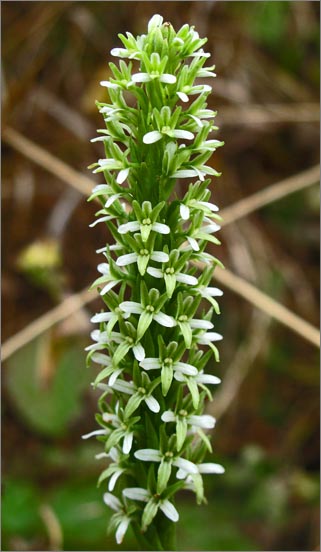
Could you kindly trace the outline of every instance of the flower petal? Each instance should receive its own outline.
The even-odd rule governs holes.
[[[117,481],[120,476],[123,472],[123,470],[121,469],[119,469],[113,473],[109,480],[108,485],[108,489],[111,493],[113,491]]]
[[[124,454],[128,454],[130,451],[132,447],[133,437],[133,432],[131,432],[126,434],[123,441],[123,445],[122,449]]]
[[[162,455],[159,450],[155,449],[141,449],[136,451],[135,450],[134,456],[138,459],[144,461],[156,462],[160,462],[162,459]]]
[[[102,313],[95,314],[90,320],[91,322],[96,323],[108,321],[114,316],[114,313],[110,312],[100,312]]]
[[[188,95],[183,92],[177,92],[178,97],[184,102],[188,102],[189,100]]]
[[[168,225],[156,222],[155,221],[152,225],[152,230],[158,233],[163,234],[168,234],[170,233],[170,229]]]
[[[143,311],[144,310],[141,304],[136,302],[130,301],[125,301],[119,304],[120,309],[124,311],[125,312],[132,314],[141,314]]]
[[[191,376],[194,376],[198,374],[198,372],[197,368],[190,364],[181,362],[176,362],[173,366],[174,370],[182,373],[183,374]]]
[[[137,360],[140,362],[141,361],[145,358],[145,351],[143,347],[140,343],[137,343],[133,348],[133,352],[136,359]]]
[[[176,523],[179,519],[179,515],[176,509],[172,503],[169,500],[165,499],[160,504],[160,508],[167,518]]]
[[[160,140],[163,136],[161,132],[155,130],[147,133],[143,136],[143,142],[146,144],[151,144],[156,142]]]
[[[193,276],[186,274],[181,273],[177,273],[176,276],[176,280],[179,282],[184,283],[190,285],[197,285],[198,283],[198,279]]]
[[[82,434],[82,439],[87,439],[93,436],[101,435],[105,435],[107,434],[107,430],[105,429],[101,429],[99,430],[95,430],[87,434],[83,435]]]
[[[174,129],[172,132],[172,133],[175,138],[179,138],[183,139],[192,140],[194,139],[194,134],[186,130]]]
[[[165,327],[172,327],[176,326],[176,322],[173,317],[172,317],[161,312],[154,314],[154,320],[158,322],[161,325]]]
[[[124,496],[133,500],[145,501],[146,502],[149,500],[150,494],[146,489],[141,488],[137,487],[132,487],[134,488],[126,488],[122,491]]]
[[[103,498],[105,504],[115,511],[117,511],[121,510],[122,506],[121,503],[118,498],[110,493],[104,493]]]
[[[126,517],[124,517],[118,527],[116,531],[115,537],[116,539],[117,544],[121,544],[123,540],[125,534],[128,528],[130,522],[130,518]]]
[[[174,75],[165,73],[160,75],[159,80],[164,83],[173,84],[176,82],[176,78]]]
[[[190,461],[183,458],[178,457],[173,461],[173,465],[184,470],[185,471],[190,474],[196,474],[198,473],[198,469],[196,465]]]
[[[144,82],[148,82],[152,80],[150,75],[147,73],[141,72],[143,73],[136,73],[131,76],[131,80],[135,83]]]
[[[160,411],[160,406],[157,400],[152,396],[147,396],[145,399],[145,401],[148,407],[152,412],[157,413]]]
[[[166,411],[162,414],[161,419],[163,421],[166,423],[169,422],[174,422],[176,421],[176,417],[173,411],[169,410],[167,411]]]
[[[180,206],[180,215],[183,220],[188,220],[190,216],[190,211],[189,207],[185,205],[182,203]]]
[[[116,261],[117,266],[126,266],[130,264],[132,264],[136,262],[138,257],[137,253],[130,253],[118,257]]]
[[[128,232],[132,232],[139,231],[140,227],[140,225],[138,221],[130,221],[130,222],[123,224],[118,227],[118,231],[120,234],[124,234]]]
[[[203,463],[198,465],[199,473],[207,474],[211,474],[213,473],[217,474],[221,474],[225,472],[225,470],[223,466],[219,464],[213,463]]]
[[[160,251],[154,251],[151,255],[150,259],[156,262],[162,262],[160,263],[168,262],[169,260],[169,256],[167,253]]]
[[[160,362],[158,358],[146,358],[140,362],[140,366],[144,368],[144,370],[149,370],[162,368]]]
[[[162,278],[163,276],[163,272],[159,269],[152,267],[148,267],[147,269],[147,273],[148,273],[156,278]]]
[[[206,330],[208,329],[212,329],[214,326],[211,322],[207,320],[197,319],[191,319],[190,321],[190,325],[192,329],[202,329]]]
[[[214,417],[209,415],[201,415],[199,416],[195,415],[190,415],[188,418],[189,423],[197,427],[210,429],[214,428],[215,424],[216,421]]]
[[[122,184],[127,178],[129,173],[129,168],[124,168],[126,169],[122,169],[118,174],[116,181],[118,184]]]

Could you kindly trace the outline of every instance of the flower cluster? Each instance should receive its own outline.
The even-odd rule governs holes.
[[[223,292],[209,285],[218,259],[205,251],[207,243],[220,244],[215,234],[219,229],[218,207],[209,201],[210,196],[208,175],[220,176],[215,169],[206,164],[211,155],[223,143],[208,137],[215,127],[213,121],[215,114],[205,103],[212,87],[197,80],[214,76],[213,67],[203,67],[209,55],[202,48],[205,42],[192,27],[185,25],[177,32],[157,14],[149,21],[148,34],[135,38],[130,33],[119,35],[124,47],[112,49],[112,54],[121,58],[119,65],[109,63],[113,78],[100,84],[108,89],[110,103],[96,102],[106,126],[93,141],[103,141],[105,156],[91,166],[95,173],[103,173],[106,183],[97,185],[89,199],[99,199],[101,208],[93,225],[104,222],[115,241],[97,250],[105,259],[98,266],[100,276],[92,286],[98,288],[107,309],[94,315],[91,321],[99,326],[92,333],[93,344],[88,346],[88,360],[99,365],[100,370],[93,385],[102,391],[97,421],[101,428],[83,437],[96,435],[105,450],[97,457],[110,460],[98,483],[108,480],[108,491],[104,495],[104,501],[113,510],[112,525],[116,532],[116,540],[120,544],[130,523],[141,542],[144,538],[157,549],[170,549],[165,521],[175,522],[180,518],[174,504],[174,495],[180,488],[194,491],[200,504],[204,499],[202,474],[224,472],[219,464],[203,462],[207,450],[211,451],[210,441],[204,430],[214,428],[215,418],[202,414],[205,399],[211,396],[211,386],[220,383],[219,377],[203,372],[212,354],[218,360],[216,344],[223,337],[213,330],[212,316],[220,311],[216,298]],[[184,197],[178,198],[174,190],[177,179],[192,179]],[[197,260],[206,263],[202,274],[197,273]]]

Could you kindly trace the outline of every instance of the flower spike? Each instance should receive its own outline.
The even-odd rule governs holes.
[[[204,66],[210,54],[203,51],[206,40],[187,24],[177,31],[157,13],[149,20],[147,34],[135,37],[130,32],[119,36],[123,47],[112,48],[111,55],[120,58],[118,63],[109,63],[111,78],[100,82],[107,96],[106,102],[96,102],[105,126],[91,142],[102,142],[104,152],[98,162],[90,166],[94,173],[101,173],[106,182],[95,186],[89,200],[99,200],[101,207],[91,227],[101,223],[106,226],[115,241],[96,250],[106,258],[98,266],[99,275],[92,287],[98,289],[106,308],[92,315],[91,322],[97,325],[91,334],[93,343],[87,347],[88,359],[99,369],[92,387],[102,391],[96,418],[99,427],[82,438],[97,437],[104,450],[95,457],[109,463],[101,473],[98,484],[104,486],[103,501],[113,512],[110,525],[120,545],[130,524],[140,540],[154,550],[171,550],[175,548],[170,536],[179,515],[174,503],[176,492],[184,488],[194,492],[198,503],[205,501],[203,474],[223,474],[224,468],[220,464],[204,461],[206,453],[212,450],[207,432],[215,427],[216,420],[204,411],[205,401],[212,398],[211,386],[221,382],[217,376],[205,371],[209,360],[220,360],[216,343],[222,339],[211,319],[220,312],[218,301],[223,292],[211,285],[214,268],[220,261],[204,249],[209,245],[214,249],[221,242],[215,237],[220,228],[219,208],[211,201],[208,175],[216,177],[221,174],[208,163],[211,156],[224,143],[212,137],[216,112],[207,108],[207,99],[212,89],[210,84],[198,81],[215,77],[214,66]],[[175,195],[175,184],[181,179],[189,179],[189,185],[184,197]],[[201,272],[197,270],[197,261],[202,261],[205,267]]]

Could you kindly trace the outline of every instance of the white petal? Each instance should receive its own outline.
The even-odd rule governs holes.
[[[114,315],[114,313],[110,312],[100,312],[102,313],[95,314],[90,320],[91,322],[96,323],[107,321],[109,321]]]
[[[214,204],[207,202],[200,201],[199,204],[200,204],[206,207],[212,211],[219,211],[219,207]]]
[[[206,330],[208,329],[212,329],[214,326],[211,322],[207,320],[195,319],[191,319],[190,322],[190,327],[193,329],[202,329]]]
[[[117,544],[121,544],[123,540],[125,534],[128,528],[130,522],[130,518],[126,517],[124,517],[118,527],[115,536]]]
[[[117,368],[109,378],[108,383],[108,384],[111,388],[113,387],[119,376],[123,371],[123,368]]]
[[[163,18],[161,15],[157,14],[155,14],[150,20],[148,24],[148,31],[149,33],[156,28],[161,26],[163,22]]]
[[[223,339],[223,337],[221,334],[214,332],[208,332],[198,338],[198,340],[200,344],[206,344],[210,342],[217,341],[219,341]]]
[[[174,370],[186,375],[194,376],[198,374],[198,372],[197,368],[190,364],[181,362],[176,362],[173,366]]]
[[[157,413],[160,411],[160,406],[157,400],[152,396],[149,396],[145,398],[145,401],[148,407],[152,412]]]
[[[170,261],[169,260],[169,256],[168,254],[161,251],[154,251],[151,255],[150,259],[156,262],[162,262],[162,263]]]
[[[179,479],[185,479],[187,476],[188,475],[186,471],[185,471],[180,468],[180,470],[179,468],[176,474],[176,478]]]
[[[105,205],[105,208],[107,208],[111,206],[122,194],[118,193],[116,194],[114,194],[109,197]],[[105,251],[105,248],[104,249]]]
[[[147,273],[148,273],[156,278],[162,278],[163,276],[163,272],[159,269],[152,267],[148,267],[147,269]]]
[[[119,85],[115,83],[111,83],[110,81],[100,81],[100,84],[101,86],[113,89],[115,89],[119,88]]]
[[[107,355],[100,353],[94,353],[91,358],[92,361],[96,363],[100,364],[104,366],[107,366],[111,364],[111,358]]]
[[[109,264],[107,263],[99,263],[97,267],[97,269],[101,274],[106,275],[110,275],[110,271]]]
[[[223,291],[218,288],[214,287],[208,287],[204,289],[204,294],[205,292],[207,296],[208,295],[212,297],[218,296],[222,296],[223,295]]]
[[[188,220],[190,216],[190,211],[189,207],[185,205],[182,203],[180,206],[180,215],[183,220]]]
[[[176,417],[174,413],[170,410],[168,410],[163,413],[161,417],[162,421],[166,422],[174,422],[176,421]]]
[[[101,290],[100,295],[104,295],[105,294],[111,289],[117,285],[118,281],[117,280],[115,281],[111,281]]]
[[[143,311],[144,310],[141,304],[136,302],[130,301],[125,301],[119,304],[120,309],[124,311],[125,312],[132,314],[141,314]]]
[[[131,432],[126,434],[123,441],[123,445],[122,449],[124,454],[128,454],[130,451],[132,447],[133,437],[133,432]]]
[[[127,169],[122,169],[118,174],[116,181],[118,184],[122,184],[126,179],[128,176],[129,172],[129,168],[125,168]]]
[[[137,253],[130,253],[118,257],[116,261],[117,266],[126,266],[130,264],[132,264],[137,261],[138,256]]]
[[[199,473],[208,474],[213,473],[217,474],[221,474],[225,472],[225,470],[223,466],[219,464],[213,463],[204,463],[198,465]]]
[[[199,172],[194,169],[184,169],[174,172],[171,176],[174,178],[188,178],[196,176],[199,176]]]
[[[173,136],[177,138],[180,138],[189,140],[193,140],[194,138],[194,134],[188,131],[177,129],[176,129],[172,131]]]
[[[121,380],[117,380],[114,384],[113,389],[117,390],[123,393],[131,395],[134,394],[134,387],[132,383],[125,381]]]
[[[198,127],[202,128],[203,125],[201,121],[197,116],[193,115],[189,115],[189,117],[190,117],[195,121],[198,126]]]
[[[158,358],[146,358],[140,362],[140,366],[144,368],[145,370],[158,369],[162,367]]]
[[[114,48],[110,51],[111,55],[118,57],[123,57],[123,55],[128,53],[128,50],[124,48]]]
[[[181,458],[176,458],[178,459],[174,460],[173,465],[177,467],[182,469],[188,473],[197,474],[198,472],[197,466],[195,464],[188,460]]]
[[[198,427],[210,429],[214,428],[215,424],[216,421],[214,417],[209,415],[203,415],[199,416],[195,415],[192,415],[188,417],[188,421],[193,425]]]
[[[106,429],[102,429],[100,430],[96,430],[84,435],[82,435],[82,439],[87,439],[93,436],[101,435],[105,435],[107,434],[107,430]]]
[[[113,491],[117,481],[120,476],[123,472],[123,470],[121,469],[116,471],[115,471],[110,478],[108,484],[108,489],[111,493]]]
[[[154,320],[158,322],[161,325],[165,327],[172,327],[176,326],[176,322],[173,317],[167,315],[161,312],[154,314]]]
[[[196,239],[192,237],[188,236],[187,235],[187,239],[191,247],[194,251],[199,251],[200,249],[200,248]]]
[[[184,283],[190,285],[196,285],[198,284],[198,280],[193,276],[181,273],[177,273],[176,276],[176,280],[179,282]]]
[[[113,495],[110,493],[104,493],[103,498],[105,504],[115,511],[119,511],[122,507],[121,503],[118,498]]]
[[[176,509],[172,503],[169,500],[165,499],[160,504],[160,508],[167,518],[176,523],[179,519],[179,515]]]
[[[114,461],[112,462],[118,462],[119,458],[119,453],[116,447],[112,447],[109,452],[108,456]],[[107,453],[102,453],[105,454]],[[97,455],[96,456],[97,458]]]
[[[145,501],[148,502],[150,496],[149,492],[145,489],[137,487],[132,487],[134,488],[126,488],[122,491],[124,496],[133,500]]]
[[[167,74],[165,73],[160,76],[159,80],[164,83],[172,84],[176,82],[176,77],[174,75],[170,74]]]
[[[103,222],[105,222],[114,219],[115,217],[109,215],[100,218],[96,220],[88,226],[91,227],[91,228],[97,225],[98,223]]]
[[[143,347],[140,343],[137,343],[133,348],[133,352],[136,359],[137,360],[140,362],[141,361],[145,358],[145,351]]]
[[[140,449],[134,453],[134,456],[138,459],[144,461],[160,462],[162,460],[162,456],[159,450],[155,449]]]
[[[186,102],[190,101],[189,100],[188,96],[183,92],[177,92],[177,94],[181,100],[181,101]]]
[[[147,73],[135,73],[137,74],[133,74],[131,78],[133,82],[137,83],[140,82],[148,82],[151,80],[151,76]]]
[[[170,232],[170,227],[165,224],[154,222],[152,225],[152,230],[159,233],[164,234],[169,234]]]
[[[147,133],[146,133],[143,138],[143,142],[146,144],[149,144],[154,143],[160,140],[163,136],[161,132],[157,131],[152,131]]]
[[[197,379],[197,382],[203,384],[217,384],[221,383],[221,382],[220,378],[210,374],[199,374],[196,379]]]
[[[137,221],[132,221],[121,225],[118,227],[118,231],[120,234],[124,234],[128,232],[134,232],[139,230],[140,228],[139,222]]]

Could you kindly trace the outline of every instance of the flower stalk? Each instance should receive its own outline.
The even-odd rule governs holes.
[[[120,58],[119,64],[109,63],[113,78],[100,84],[108,90],[110,103],[96,102],[106,125],[93,140],[103,142],[105,156],[91,166],[94,173],[103,173],[106,183],[97,185],[89,200],[98,199],[102,205],[93,224],[104,223],[115,241],[97,250],[105,259],[97,266],[100,275],[93,285],[98,290],[107,308],[90,319],[99,327],[92,332],[93,343],[87,347],[89,361],[101,367],[93,386],[102,391],[96,420],[100,428],[83,437],[96,436],[103,446],[103,452],[96,457],[106,464],[98,483],[107,486],[103,501],[112,509],[111,528],[115,533],[117,543],[121,543],[130,525],[143,549],[175,550],[175,525],[179,518],[174,495],[183,488],[194,492],[198,503],[205,501],[202,474],[223,474],[224,468],[218,464],[204,462],[205,455],[213,450],[205,430],[214,428],[215,418],[203,413],[205,400],[212,398],[211,387],[219,383],[219,378],[204,371],[211,357],[220,360],[216,344],[223,337],[213,330],[212,315],[220,313],[217,299],[223,292],[209,285],[218,259],[204,250],[208,243],[220,244],[214,234],[220,229],[218,207],[210,202],[209,176],[219,176],[218,172],[207,163],[213,152],[224,143],[209,137],[216,128],[213,123],[215,112],[207,108],[207,99],[212,87],[197,80],[214,77],[213,66],[203,66],[209,56],[203,49],[205,42],[192,27],[185,25],[177,32],[158,14],[149,21],[147,34],[136,38],[129,33],[119,35],[124,47],[113,49],[111,54]],[[182,198],[174,189],[179,179],[190,179],[188,190]],[[192,263],[201,260],[207,265],[200,275]]]

